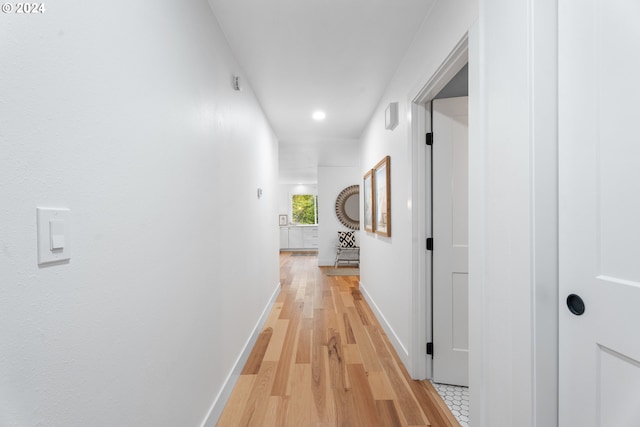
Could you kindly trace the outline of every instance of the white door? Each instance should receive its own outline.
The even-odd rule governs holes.
[[[559,419],[561,427],[640,427],[640,139],[637,134],[640,114],[640,0],[559,0],[559,221],[560,255],[559,264],[560,294]],[[566,301],[570,295],[577,295],[571,298],[574,315]]]
[[[433,378],[435,382],[468,386],[468,97],[433,100],[433,141],[432,150],[433,178],[433,331]]]

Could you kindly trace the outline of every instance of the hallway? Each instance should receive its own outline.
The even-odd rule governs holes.
[[[357,276],[327,276],[324,269],[317,268],[317,255],[286,252],[280,255],[280,270],[282,289],[217,425],[221,427],[250,426],[328,426],[455,426],[459,425],[430,383],[411,380],[359,290]]]

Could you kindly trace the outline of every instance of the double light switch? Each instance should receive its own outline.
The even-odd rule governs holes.
[[[70,259],[71,252],[69,235],[70,225],[70,213],[69,209],[37,208],[38,244],[38,264],[43,264],[64,261]]]

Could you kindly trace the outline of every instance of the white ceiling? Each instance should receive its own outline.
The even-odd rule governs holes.
[[[315,183],[317,165],[350,166],[358,164],[358,140],[394,71],[420,25],[436,0],[208,0],[216,17],[248,79],[244,84],[252,87],[280,141],[280,182],[285,183]],[[319,108],[327,113],[326,121],[316,123],[310,115]]]

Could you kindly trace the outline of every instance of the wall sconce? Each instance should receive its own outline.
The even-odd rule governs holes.
[[[259,200],[262,197],[263,193],[263,192],[262,188],[257,188],[257,196]]]
[[[385,111],[385,128],[391,130],[395,129],[398,124],[398,102],[393,102],[388,105]]]

